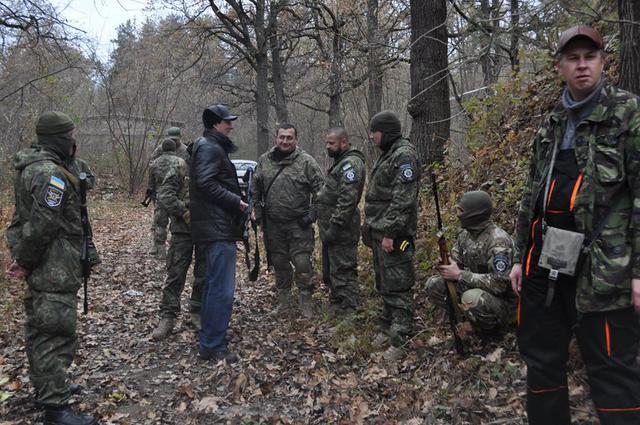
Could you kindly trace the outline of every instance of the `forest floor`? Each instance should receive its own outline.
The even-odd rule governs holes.
[[[86,389],[74,399],[75,408],[98,415],[101,424],[203,424],[218,423],[261,424],[293,423],[517,424],[524,424],[525,366],[519,357],[513,332],[500,341],[483,344],[474,340],[470,354],[462,358],[456,355],[445,316],[425,301],[422,275],[416,287],[416,308],[417,335],[408,343],[406,357],[396,364],[388,364],[370,346],[376,331],[374,322],[382,307],[374,289],[369,257],[363,248],[360,269],[363,303],[353,323],[340,323],[327,312],[327,292],[318,277],[316,281],[316,317],[309,321],[296,312],[285,317],[268,317],[275,302],[274,278],[263,269],[257,282],[249,283],[239,244],[236,300],[230,330],[230,348],[241,355],[238,364],[204,362],[198,358],[197,332],[189,323],[188,312],[183,311],[172,336],[159,343],[149,338],[158,320],[158,307],[165,274],[164,264],[148,254],[152,208],[145,209],[131,199],[112,197],[94,200],[91,210],[95,237],[103,261],[90,280],[90,314],[82,315],[79,295],[78,347],[76,359],[68,375]],[[41,413],[34,404],[23,345],[23,311],[21,301],[25,284],[1,278],[0,292],[0,425],[41,423]],[[574,423],[597,424],[588,396],[588,389],[580,359],[572,347],[570,390]],[[186,306],[189,291],[185,289],[182,306]]]

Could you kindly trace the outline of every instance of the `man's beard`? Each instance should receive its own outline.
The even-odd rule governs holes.
[[[327,149],[327,155],[332,158],[335,158],[339,156],[342,152],[341,150],[333,151],[329,149]]]

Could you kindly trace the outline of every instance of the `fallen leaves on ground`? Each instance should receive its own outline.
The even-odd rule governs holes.
[[[188,312],[183,310],[171,337],[158,343],[149,338],[158,320],[158,309],[165,273],[163,264],[147,253],[151,245],[151,209],[140,208],[135,202],[116,197],[109,200],[94,199],[92,210],[94,232],[103,262],[90,280],[88,316],[79,311],[77,356],[69,375],[86,389],[74,399],[76,408],[100,416],[102,424],[168,424],[247,423],[289,424],[305,423],[512,424],[524,422],[525,368],[518,355],[513,334],[507,335],[503,341],[476,345],[466,358],[456,356],[445,317],[424,301],[424,292],[416,290],[418,333],[407,347],[407,356],[396,364],[386,364],[370,345],[376,333],[374,322],[382,307],[373,289],[372,274],[366,257],[361,258],[363,305],[353,322],[341,322],[327,314],[327,291],[317,279],[315,317],[310,321],[294,310],[287,316],[268,317],[276,300],[273,279],[264,269],[256,283],[248,283],[242,255],[238,255],[238,286],[229,336],[231,347],[242,359],[234,365],[199,360],[196,330],[189,324]],[[2,307],[15,304],[7,313],[0,331],[0,414],[5,424],[40,424],[40,414],[34,403],[23,346],[23,315],[20,301],[25,284],[5,281],[8,291]],[[572,400],[584,422],[593,418],[583,373],[572,374]],[[188,287],[183,293],[183,306],[187,307]],[[576,359],[569,370],[579,369]]]

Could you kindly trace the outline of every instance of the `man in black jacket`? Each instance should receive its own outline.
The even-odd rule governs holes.
[[[226,333],[231,317],[235,286],[236,254],[236,241],[242,240],[242,229],[245,211],[248,205],[241,199],[241,193],[235,168],[228,155],[238,149],[228,137],[233,128],[233,121],[237,119],[225,105],[209,105],[204,111],[202,116],[204,127],[204,134],[193,146],[190,170],[190,203],[191,229],[193,242],[202,245],[206,253],[206,275],[202,294],[200,342],[200,356],[207,360],[225,360],[229,362],[237,361],[237,356],[228,350],[226,340]]]

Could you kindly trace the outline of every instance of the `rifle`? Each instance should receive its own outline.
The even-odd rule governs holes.
[[[457,293],[456,282],[450,280],[446,280],[447,294],[446,300],[450,326],[454,336],[456,352],[460,355],[464,355],[464,348],[463,343],[457,328],[457,324],[463,321],[462,311],[460,311],[458,294]],[[446,265],[450,265],[449,254],[445,238],[439,203],[436,176],[432,170],[431,175],[433,194],[435,200],[438,228],[438,233],[437,233],[441,264]]]
[[[256,220],[252,218],[254,204],[253,195],[253,168],[249,167],[246,172],[243,178],[247,183],[247,202],[248,206],[245,211],[246,217],[243,233],[243,242],[245,249],[245,262],[249,271],[249,281],[255,282],[258,276],[260,264],[260,256],[258,240],[257,224]],[[249,254],[250,247],[249,240],[249,225],[254,229],[255,239],[254,264],[252,269]]]
[[[83,314],[88,314],[88,281],[90,277],[91,267],[91,261],[89,257],[92,233],[89,222],[86,200],[87,184],[87,174],[84,172],[79,173],[80,185],[80,199],[81,203],[80,208],[81,221],[83,232],[83,238],[81,256],[82,273],[83,277],[84,291]]]
[[[151,202],[155,200],[155,192],[152,188],[147,188],[144,199],[141,203],[144,207],[148,207]]]

